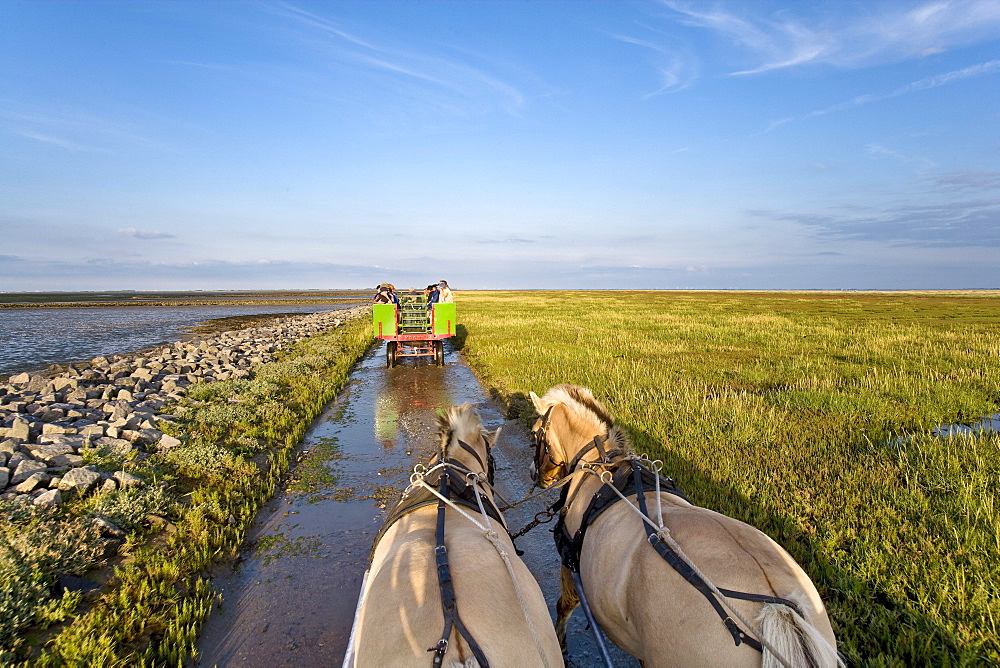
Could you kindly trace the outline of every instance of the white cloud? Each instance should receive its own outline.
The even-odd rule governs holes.
[[[118,229],[118,233],[123,236],[133,238],[145,240],[160,239],[174,238],[174,235],[166,232],[146,230],[131,228]]]
[[[763,3],[734,3],[732,11],[720,6],[706,11],[705,5],[669,0],[661,0],[662,4],[674,12],[681,23],[710,31],[742,48],[754,65],[731,73],[735,75],[755,74],[807,64],[823,64],[852,68],[927,56],[1000,36],[1000,4],[994,0],[953,0],[925,3],[916,7],[906,7],[901,3],[879,5],[839,2],[836,11],[819,16],[795,16],[789,10],[767,15],[750,13],[763,9]]]

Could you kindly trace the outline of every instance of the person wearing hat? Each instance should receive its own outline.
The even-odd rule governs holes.
[[[454,294],[445,280],[440,280],[438,284],[439,290],[439,303],[454,303]]]
[[[394,287],[392,284],[384,283],[379,286],[375,295],[373,298],[372,303],[388,303],[399,304],[399,300],[394,291]]]
[[[454,303],[454,293],[448,285],[447,281],[441,279],[438,284],[439,296],[439,302],[444,303]]]

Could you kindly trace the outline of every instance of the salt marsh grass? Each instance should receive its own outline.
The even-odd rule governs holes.
[[[997,490],[1000,485],[1000,441],[996,434],[935,438],[929,434],[936,427],[1000,412],[1000,295],[909,293],[472,292],[463,294],[464,349],[473,368],[514,412],[531,413],[525,395],[565,382],[589,386],[631,434],[636,449],[659,458],[695,502],[753,524],[780,542],[809,571],[827,602],[842,648],[852,662],[875,666],[1000,663],[1000,521],[997,517]]]
[[[294,447],[317,415],[347,382],[350,370],[371,344],[370,322],[362,316],[326,333],[303,340],[280,354],[280,360],[255,367],[255,378],[191,387],[184,405],[175,407],[176,422],[164,425],[185,443],[140,462],[125,462],[126,469],[146,481],[147,487],[102,494],[55,511],[0,507],[9,524],[0,526],[0,645],[0,665],[74,666],[189,665],[193,660],[197,635],[214,599],[208,573],[213,564],[233,558],[260,505],[270,498],[289,468]],[[112,578],[104,577],[100,595],[83,607],[80,595],[50,596],[58,574],[88,574],[103,561],[101,536],[89,518],[98,515],[132,531],[119,551]],[[123,463],[94,453],[93,464],[119,467]]]

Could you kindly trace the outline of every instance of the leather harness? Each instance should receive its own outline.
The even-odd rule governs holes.
[[[567,470],[567,474],[573,473],[585,453],[593,449],[597,450],[606,469],[612,472],[611,484],[605,483],[591,499],[583,515],[579,529],[571,537],[565,522],[569,497],[569,486],[563,487],[560,497],[551,510],[560,512],[553,533],[562,564],[573,573],[579,573],[580,556],[588,527],[605,511],[624,497],[636,494],[640,513],[652,521],[646,505],[645,490],[653,491],[658,477],[660,490],[689,501],[672,478],[655,473],[635,459],[611,460],[621,454],[617,449],[607,453],[601,443],[601,436],[597,437],[574,457]],[[647,530],[647,540],[655,551],[690,584],[708,600],[732,636],[736,646],[744,643],[760,652],[764,651],[759,641],[744,632],[728,614],[704,579],[668,545],[661,540],[656,529],[644,524]],[[790,607],[801,615],[801,611],[795,603],[783,598],[718,588],[718,592],[729,598],[765,603],[782,604]],[[536,433],[539,446],[547,448],[544,435]],[[550,409],[543,417],[542,430],[547,426]],[[620,491],[620,496],[611,487]]]
[[[437,504],[437,516],[434,553],[445,626],[438,642],[427,650],[434,653],[432,664],[433,668],[440,668],[449,645],[449,638],[453,629],[468,643],[473,654],[483,668],[489,668],[489,663],[482,650],[460,618],[445,542],[445,510],[448,503],[423,486],[411,485],[390,513],[375,539],[370,558],[374,556],[376,547],[390,526],[404,516],[420,508]],[[507,530],[506,524],[492,498],[478,492],[476,487],[465,477],[473,472],[457,460],[441,456],[432,466],[439,468],[424,479],[430,485],[436,485],[442,498],[480,514],[480,505],[476,498],[477,493],[487,515],[497,521]],[[493,482],[495,465],[492,454],[488,454],[486,469],[489,482]],[[458,440],[459,445],[474,456],[480,464],[484,464],[476,451],[463,442]]]

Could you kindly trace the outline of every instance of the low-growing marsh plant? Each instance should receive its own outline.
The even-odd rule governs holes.
[[[826,600],[842,649],[853,663],[869,665],[1000,664],[999,618],[1000,534],[996,512],[1000,473],[1000,442],[997,435],[937,439],[928,434],[936,427],[1000,412],[1000,294],[938,294],[599,292],[470,292],[463,299],[464,350],[475,371],[501,400],[531,418],[525,395],[565,382],[589,386],[631,434],[635,449],[665,460],[665,469],[697,503],[749,522],[775,538],[806,568]]]
[[[0,525],[0,582],[23,582],[21,593],[0,591],[0,664],[22,661],[31,650],[33,665],[180,665],[194,657],[196,636],[215,596],[203,574],[216,560],[233,558],[260,505],[271,497],[291,462],[291,447],[298,443],[313,419],[347,382],[349,371],[371,344],[370,322],[363,317],[283,350],[275,363],[256,366],[254,378],[188,387],[189,402],[164,429],[184,442],[145,461],[119,461],[97,452],[90,453],[100,465],[116,471],[121,465],[147,482],[147,486],[100,493],[52,514],[51,532],[71,542],[75,561],[64,560],[41,571],[43,577],[8,577],[9,569],[18,569],[14,575],[25,575],[22,564],[32,564],[50,552],[35,544],[24,549],[19,541],[28,540],[13,529],[36,521],[37,510],[0,508],[0,516],[9,521]],[[135,527],[118,552],[124,556],[102,594],[85,612],[73,611],[72,599],[52,599],[50,593],[56,572],[82,572],[100,563],[99,551],[105,544],[92,520],[95,515],[104,517],[124,528]],[[23,632],[25,625],[60,620],[72,612],[78,615],[42,647],[33,647]],[[16,615],[3,607],[8,598],[32,602]],[[147,528],[147,519],[155,515],[164,517]],[[82,540],[83,535],[94,537],[94,544]],[[66,527],[80,527],[63,536]]]

